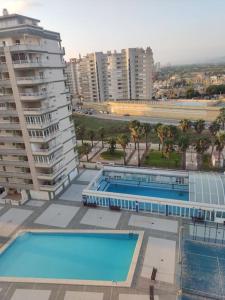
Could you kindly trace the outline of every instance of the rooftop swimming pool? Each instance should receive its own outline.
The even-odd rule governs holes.
[[[132,261],[139,238],[139,234],[135,233],[100,233],[96,232],[90,233],[82,232],[78,233],[58,232],[25,232],[17,237],[0,255],[0,279],[8,278],[24,282],[28,279],[41,279],[47,282],[46,279],[51,279],[51,282],[59,280],[71,280],[71,282],[62,282],[65,283],[77,283],[74,281],[94,281],[98,286],[97,281],[109,282],[110,286],[114,282],[124,282],[128,279]]]
[[[167,183],[161,184],[153,183],[133,182],[126,180],[107,180],[103,179],[100,183],[97,190],[100,191],[104,191],[114,193],[128,194],[135,195],[151,197],[156,198],[161,198],[179,200],[188,201],[189,197],[189,194],[185,187],[181,188],[178,184],[165,184]]]

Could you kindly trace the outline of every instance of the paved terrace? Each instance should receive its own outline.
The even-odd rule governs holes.
[[[81,196],[82,190],[86,186],[96,173],[96,171],[90,170],[85,170],[79,175],[62,195],[54,201],[45,202],[37,199],[28,202],[23,206],[17,208],[8,205],[0,207],[0,242],[4,243],[19,229],[33,228],[40,229],[111,229],[142,230],[145,232],[142,246],[131,288],[126,288],[106,287],[65,285],[0,282],[0,299],[9,300],[128,300],[149,300],[149,289],[151,272],[154,266],[158,269],[155,286],[155,300],[176,300],[177,286],[180,277],[174,274],[179,274],[179,270],[177,262],[178,234],[178,221],[174,219],[165,219],[145,214],[125,211],[115,212],[103,208],[91,209],[82,206],[82,200]]]

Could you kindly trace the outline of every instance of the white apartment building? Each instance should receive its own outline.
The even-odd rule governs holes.
[[[146,49],[140,48],[132,48],[124,49],[120,52],[111,52],[109,51],[105,54],[101,52],[96,52],[91,54],[87,54],[85,57],[71,60],[75,66],[67,71],[72,73],[69,76],[70,80],[69,84],[73,91],[73,86],[77,86],[77,90],[79,91],[79,97],[86,101],[102,102],[108,100],[122,100],[126,99],[133,100],[151,100],[152,96],[153,82],[153,72],[154,68],[153,59],[153,54],[151,48],[147,47]]]
[[[52,199],[76,176],[78,160],[77,155],[74,150],[76,143],[75,131],[72,116],[72,107],[69,92],[66,87],[65,64],[63,58],[64,50],[61,46],[60,34],[52,31],[46,30],[39,26],[39,20],[16,14],[9,14],[5,9],[0,19],[0,150],[0,186],[4,186],[9,197],[21,195],[23,201],[29,196],[38,199]]]

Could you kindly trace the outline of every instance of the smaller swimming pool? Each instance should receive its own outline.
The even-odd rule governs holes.
[[[133,233],[116,231],[93,231],[86,232],[35,231],[23,233],[13,240],[11,244],[2,251],[0,255],[0,280],[4,281],[33,282],[62,283],[73,284],[113,285],[113,282],[122,286],[130,286],[135,268],[143,236],[141,232],[137,233]]]
[[[188,201],[189,199],[189,194],[187,190],[183,189],[182,190],[179,186],[166,184],[157,184],[159,185],[148,183],[149,184],[139,183],[137,182],[132,184],[127,182],[124,184],[122,180],[115,181],[105,181],[103,180],[99,186],[98,190],[100,191],[104,191],[116,193],[136,195],[158,198],[170,199]]]

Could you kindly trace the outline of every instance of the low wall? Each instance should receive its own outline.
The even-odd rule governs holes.
[[[127,114],[135,116],[143,116],[163,118],[180,119],[187,118],[192,120],[203,119],[207,121],[211,121],[215,120],[219,113],[220,107],[210,107],[206,106],[202,107],[188,106],[178,106],[174,104],[165,104],[167,103],[161,104],[143,103],[123,102],[108,102],[108,108],[110,113],[118,115],[123,115]]]

